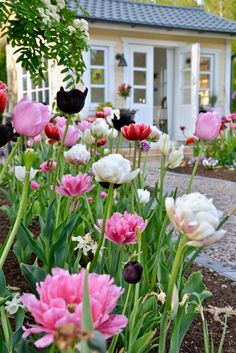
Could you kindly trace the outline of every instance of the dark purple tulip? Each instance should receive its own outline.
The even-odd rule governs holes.
[[[80,112],[83,108],[85,104],[85,101],[88,91],[87,87],[84,92],[81,91],[77,89],[73,89],[69,91],[65,91],[63,87],[59,88],[61,89],[57,93],[57,105],[60,110],[65,113],[70,114],[75,114]]]
[[[132,121],[132,116],[128,114],[121,114],[119,120],[115,114],[114,113],[114,118],[112,120],[113,125],[116,130],[120,131],[123,126],[129,126],[131,123],[135,123],[133,119]]]
[[[134,284],[138,283],[141,280],[143,269],[142,265],[136,261],[130,261],[125,265],[124,270],[124,278],[127,283]]]
[[[8,123],[0,125],[0,147],[2,147],[6,145],[10,140],[14,138],[13,129],[12,125],[9,121]]]

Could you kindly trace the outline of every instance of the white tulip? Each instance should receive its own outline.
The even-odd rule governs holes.
[[[161,153],[165,155],[168,155],[170,147],[170,142],[169,135],[165,134],[162,134],[160,137],[158,144],[159,148]]]
[[[176,150],[175,145],[172,145],[171,148],[171,153],[169,155],[169,167],[172,168],[176,168],[181,165],[182,161],[184,158],[184,147],[185,146],[181,145],[178,150],[177,148]]]
[[[103,182],[116,184],[118,185],[130,182],[132,180],[137,176],[140,170],[136,169],[135,171],[131,171],[131,162],[123,157],[122,155],[118,154],[111,154],[92,164],[92,169],[96,179],[99,182]]]
[[[151,140],[153,142],[157,142],[160,138],[163,133],[155,126],[150,126],[150,127],[152,131],[148,137],[148,140]]]
[[[113,129],[109,129],[108,136],[110,138],[114,139],[118,137],[118,131],[116,129],[112,128]]]
[[[170,197],[166,198],[165,204],[167,213],[170,220],[177,231],[186,235],[190,240],[187,244],[196,247],[201,247],[210,245],[220,240],[224,236],[225,232],[223,229],[217,230],[220,223],[220,219],[223,214],[215,208],[211,199],[208,199],[203,195],[197,192],[177,198],[176,200]]]
[[[109,133],[109,127],[105,120],[102,118],[98,118],[91,124],[90,129],[90,131],[93,137],[97,139],[99,139],[107,137]]]
[[[88,163],[90,159],[90,152],[87,150],[85,145],[79,144],[77,144],[75,145],[68,150],[70,151],[64,152],[64,155],[66,159],[69,163],[75,164],[79,164],[84,165]]]
[[[26,167],[24,166],[15,166],[15,176],[19,181],[23,182],[25,178],[26,172]],[[38,171],[39,170],[36,170],[32,168],[31,167],[30,174],[30,180],[32,180],[35,176]]]
[[[104,148],[103,152],[104,156],[105,156],[109,155],[110,151],[108,148]]]
[[[141,189],[137,189],[137,190],[139,201],[142,204],[148,203],[150,199],[150,192],[147,190]]]
[[[83,134],[83,138],[82,136],[83,141],[86,145],[90,146],[94,145],[96,141],[94,137],[92,135],[89,129],[86,129]]]

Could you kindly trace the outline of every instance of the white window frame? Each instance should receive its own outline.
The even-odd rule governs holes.
[[[209,49],[201,48],[200,53],[200,58],[203,57],[209,57],[210,59],[210,71],[200,71],[200,67],[199,70],[199,94],[201,91],[205,91],[208,89],[201,89],[200,86],[200,74],[210,74],[210,78],[209,97],[213,95],[213,94],[217,96],[219,99],[218,95],[219,91],[219,84],[218,80],[219,76],[219,57],[221,50],[217,49]]]
[[[42,81],[42,88],[37,87],[33,88],[32,87],[32,81],[30,77],[30,73],[27,71],[25,74],[22,67],[19,62],[17,65],[17,71],[18,91],[18,101],[22,99],[24,95],[28,95],[32,100],[32,93],[36,92],[36,96],[37,98],[38,96],[38,92],[43,92],[43,102],[45,98],[45,90],[49,90],[49,106],[51,105],[52,101],[51,96],[52,98],[51,89],[51,81],[50,66],[50,62],[48,62],[48,86],[45,86],[45,81]],[[24,90],[23,85],[23,78],[26,77],[27,81],[27,90]],[[39,100],[36,98],[36,102],[37,101]]]
[[[104,101],[109,101],[115,104],[115,96],[117,89],[115,85],[115,65],[117,65],[117,62],[115,58],[115,42],[109,41],[94,40],[89,43],[92,49],[101,50],[105,50],[105,61],[104,66],[99,66],[91,65],[90,58],[92,52],[88,52],[84,54],[84,58],[86,66],[86,71],[84,75],[84,86],[88,88],[88,95],[86,101],[86,106],[84,112],[88,114],[95,112],[96,108],[99,103],[91,102],[91,87],[96,88],[104,87],[105,92],[104,93]],[[91,85],[91,68],[104,68],[105,72],[104,79],[105,77],[104,84],[96,84]]]

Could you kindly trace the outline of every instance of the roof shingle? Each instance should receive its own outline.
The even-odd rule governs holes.
[[[236,35],[236,22],[211,14],[200,8],[170,6],[151,4],[126,0],[80,0],[80,4],[90,15],[90,17],[85,17],[79,10],[78,17],[82,17],[92,21],[96,21],[144,26],[159,28],[190,30],[201,32],[208,32],[223,33],[232,35]]]

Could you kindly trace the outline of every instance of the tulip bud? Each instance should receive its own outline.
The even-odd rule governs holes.
[[[58,90],[57,95],[57,105],[60,110],[65,113],[74,114],[78,113],[83,109],[88,91],[87,87],[84,92],[81,91],[77,89],[73,89],[67,92],[65,91],[63,87],[61,87],[59,92]]]
[[[141,280],[143,269],[142,265],[136,261],[130,261],[125,265],[124,270],[124,278],[127,283],[134,284],[138,283]]]
[[[26,169],[26,171],[30,171],[34,161],[36,158],[36,153],[33,149],[27,148],[24,153],[23,155],[23,159]]]

